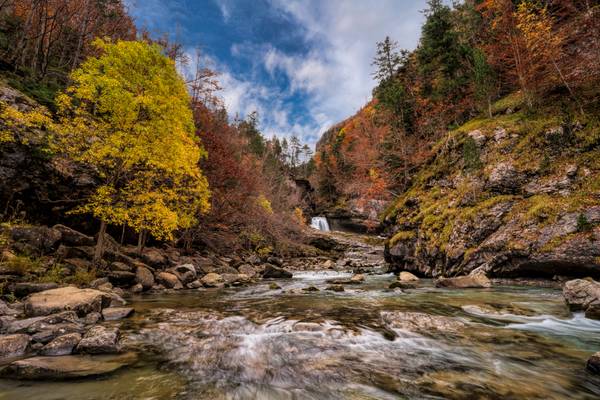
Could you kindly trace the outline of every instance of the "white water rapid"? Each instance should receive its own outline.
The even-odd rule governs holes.
[[[330,229],[327,219],[324,217],[313,217],[311,221],[311,227],[318,230],[327,232],[331,230]]]

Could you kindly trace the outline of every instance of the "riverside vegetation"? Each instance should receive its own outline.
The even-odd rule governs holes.
[[[257,113],[232,121],[218,96],[218,74],[204,66],[199,55],[192,76],[182,76],[177,67],[189,61],[179,44],[137,29],[121,1],[11,0],[0,3],[0,398],[220,398],[330,398],[334,399],[431,398],[592,398],[600,394],[600,256],[600,7],[596,2],[507,0],[463,1],[450,7],[437,0],[429,0],[419,46],[413,51],[399,50],[389,37],[375,46],[373,99],[355,115],[326,131],[314,154],[297,140],[266,139],[260,131]],[[314,214],[317,227],[329,224],[335,232],[318,232],[306,223]]]

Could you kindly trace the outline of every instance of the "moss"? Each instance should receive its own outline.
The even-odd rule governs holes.
[[[3,263],[7,269],[9,271],[18,275],[28,275],[33,274],[37,272],[41,269],[42,265],[39,259],[36,259],[25,256],[16,256],[9,259]]]
[[[389,246],[391,247],[395,246],[395,244],[401,241],[409,240],[414,238],[415,236],[415,232],[413,231],[400,231],[395,234],[389,241]]]
[[[525,103],[523,95],[519,92],[515,92],[502,98],[495,102],[492,106],[492,114],[506,113],[509,109],[514,111],[522,108]]]

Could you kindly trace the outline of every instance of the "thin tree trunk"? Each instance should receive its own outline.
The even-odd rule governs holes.
[[[101,221],[100,232],[99,230],[98,238],[95,250],[94,258],[94,262],[97,263],[100,261],[103,255],[104,249],[104,238],[107,226],[106,222],[105,221]]]
[[[143,230],[139,233],[138,238],[137,252],[141,255],[145,246],[145,244],[147,237],[147,230]]]

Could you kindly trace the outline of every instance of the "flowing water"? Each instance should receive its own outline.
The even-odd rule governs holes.
[[[600,349],[600,323],[568,312],[559,290],[543,288],[505,287],[477,290],[441,290],[425,280],[419,289],[390,291],[386,289],[394,277],[390,275],[369,275],[363,285],[347,286],[344,292],[325,291],[327,279],[345,277],[339,273],[297,273],[294,279],[277,282],[282,289],[272,291],[265,282],[244,288],[141,296],[131,299],[137,315],[122,325],[126,344],[141,353],[140,363],[102,379],[57,383],[0,381],[0,399],[355,399],[591,399],[600,397],[600,380],[584,371],[585,363],[590,354]],[[309,286],[315,286],[320,291],[302,291]]]
[[[311,220],[311,227],[318,230],[326,232],[329,232],[330,230],[329,224],[327,218],[323,217],[313,217]]]

